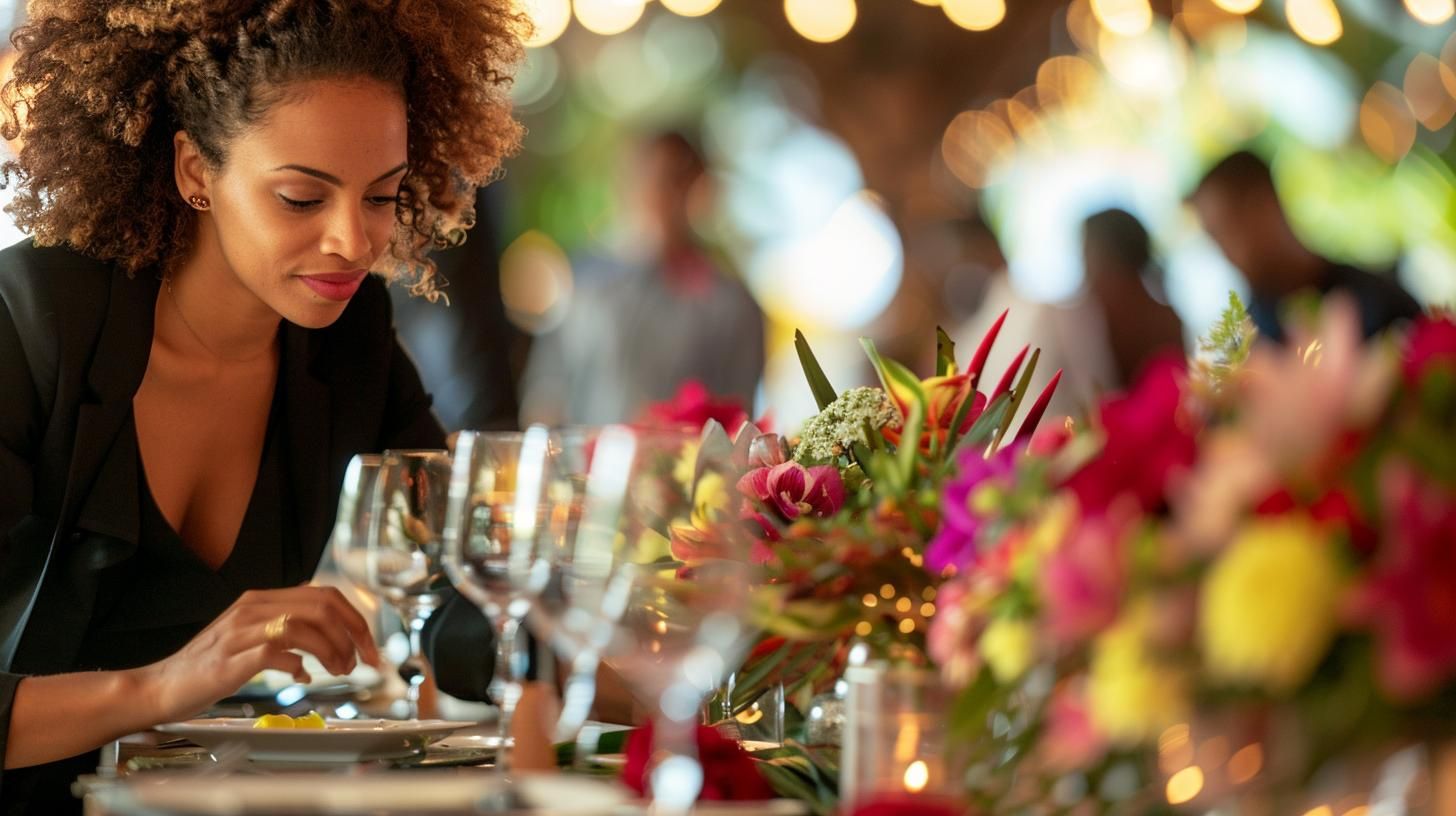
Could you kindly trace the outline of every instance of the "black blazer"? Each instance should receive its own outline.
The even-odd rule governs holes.
[[[28,240],[0,252],[0,758],[4,752],[19,667],[31,675],[69,671],[90,618],[99,570],[132,556],[138,545],[137,470],[109,455],[149,361],[159,277],[154,270],[130,278],[113,267],[64,248],[36,248]],[[415,369],[395,338],[386,286],[370,276],[333,326],[313,331],[286,323],[279,380],[284,390],[289,488],[296,498],[301,575],[311,575],[328,540],[346,464],[354,454],[392,448],[443,448],[445,438]]]

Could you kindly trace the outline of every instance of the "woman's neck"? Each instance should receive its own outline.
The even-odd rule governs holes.
[[[231,364],[258,361],[275,348],[281,317],[240,282],[227,263],[215,239],[202,228],[188,253],[164,278],[157,311],[156,336],[171,349],[188,358]]]

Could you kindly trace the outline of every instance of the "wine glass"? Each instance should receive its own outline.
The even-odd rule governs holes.
[[[546,496],[551,509],[551,530],[545,552],[551,567],[550,578],[526,621],[531,630],[556,653],[568,670],[554,741],[576,741],[573,764],[581,770],[595,750],[599,730],[585,728],[596,693],[596,673],[602,654],[612,640],[618,613],[612,612],[626,596],[626,582],[619,566],[619,527],[635,456],[636,437],[630,429],[615,426],[600,430],[569,430],[556,433],[548,462]]]
[[[430,616],[443,600],[443,531],[451,461],[445,451],[419,450],[415,451],[387,451],[381,456],[356,456],[346,473],[340,518],[333,540],[334,556],[342,573],[395,608],[408,629],[410,649],[409,656],[399,667],[400,677],[405,681],[407,718],[418,719],[420,689],[425,677],[425,661],[421,646],[421,634]],[[345,509],[351,510],[352,524],[345,524]]]
[[[718,689],[728,670],[742,657],[752,635],[745,622],[748,599],[758,574],[750,559],[752,537],[731,511],[737,477],[732,461],[732,447],[721,428],[701,435],[685,431],[612,428],[598,432],[565,432],[559,438],[557,465],[574,487],[558,489],[557,494],[582,496],[577,524],[565,524],[552,549],[556,582],[533,611],[532,624],[550,630],[549,641],[559,650],[575,650],[573,676],[585,677],[584,665],[598,652],[640,698],[655,704],[655,761],[648,778],[655,813],[686,813],[702,788],[703,774],[696,756],[696,729],[704,698]]]
[[[456,587],[485,613],[495,627],[498,654],[494,666],[493,695],[499,703],[497,777],[504,782],[508,765],[508,742],[512,716],[521,694],[516,639],[522,620],[549,578],[549,566],[542,554],[551,512],[546,496],[550,435],[543,426],[533,426],[523,433],[463,431],[457,439],[446,514],[444,566]]]

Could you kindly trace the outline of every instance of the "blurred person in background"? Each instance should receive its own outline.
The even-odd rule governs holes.
[[[1061,368],[1064,376],[1048,407],[1049,417],[1081,417],[1093,406],[1099,394],[1116,386],[1116,376],[1098,307],[1085,297],[1064,305],[1053,305],[1025,298],[1016,288],[1007,269],[1007,263],[993,230],[975,213],[958,220],[966,266],[989,271],[979,307],[973,315],[949,333],[957,346],[957,359],[963,367],[968,364],[985,335],[1005,312],[1005,319],[976,388],[989,396],[1024,345],[1041,351],[1032,392]],[[1030,405],[1022,405],[1023,415]]]
[[[1303,294],[1312,293],[1321,296],[1341,291],[1358,303],[1366,338],[1421,313],[1420,305],[1396,281],[1323,258],[1302,244],[1292,229],[1281,204],[1267,162],[1251,152],[1241,151],[1224,158],[1204,176],[1190,198],[1205,228],[1229,260],[1245,277],[1251,288],[1250,315],[1261,336],[1278,343],[1286,341],[1281,321],[1286,309]]]
[[[1117,388],[1128,388],[1151,359],[1168,354],[1181,356],[1185,353],[1182,322],[1162,298],[1162,272],[1153,260],[1149,235],[1138,219],[1124,210],[1110,209],[1094,214],[1083,225],[1083,257],[1087,280],[1093,301],[1101,310],[1108,348],[1116,371]]]
[[[764,367],[764,320],[760,308],[742,283],[722,268],[693,231],[693,214],[711,198],[710,180],[702,156],[687,137],[677,132],[662,132],[643,141],[630,164],[628,205],[634,228],[629,250],[602,260],[608,271],[594,279],[582,280],[561,327],[538,338],[531,352],[522,392],[522,421],[555,425],[608,423],[635,420],[647,404],[670,399],[684,381],[699,380],[713,396],[734,399],[750,408]]]

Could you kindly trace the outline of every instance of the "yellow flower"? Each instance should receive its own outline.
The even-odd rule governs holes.
[[[1189,712],[1187,673],[1159,659],[1147,649],[1147,644],[1152,624],[1151,608],[1146,603],[1136,603],[1128,609],[1118,623],[1098,637],[1094,645],[1088,687],[1088,694],[1093,722],[1114,743],[1128,747],[1152,741],[1169,726],[1186,721]]]
[[[980,653],[998,682],[1009,684],[1019,679],[1031,666],[1036,656],[1035,630],[1027,621],[996,617],[986,628],[980,639],[979,646]]]
[[[1060,549],[1077,518],[1077,505],[1075,499],[1068,495],[1059,495],[1048,500],[1028,528],[1024,541],[1017,552],[1013,565],[1018,579],[1030,583],[1036,583],[1046,557]]]
[[[672,475],[674,479],[682,488],[685,493],[689,493],[692,488],[698,456],[701,444],[698,440],[691,440],[684,443],[679,455],[674,465]]]
[[[720,473],[710,471],[703,474],[698,482],[693,500],[691,520],[692,525],[701,530],[708,530],[728,512],[731,498],[726,481]]]
[[[1289,692],[1304,682],[1326,653],[1334,634],[1341,577],[1327,538],[1306,517],[1255,521],[1248,525],[1221,556],[1204,580],[1200,605],[1200,640],[1205,660],[1214,676],[1227,681],[1258,684],[1274,692]]]

